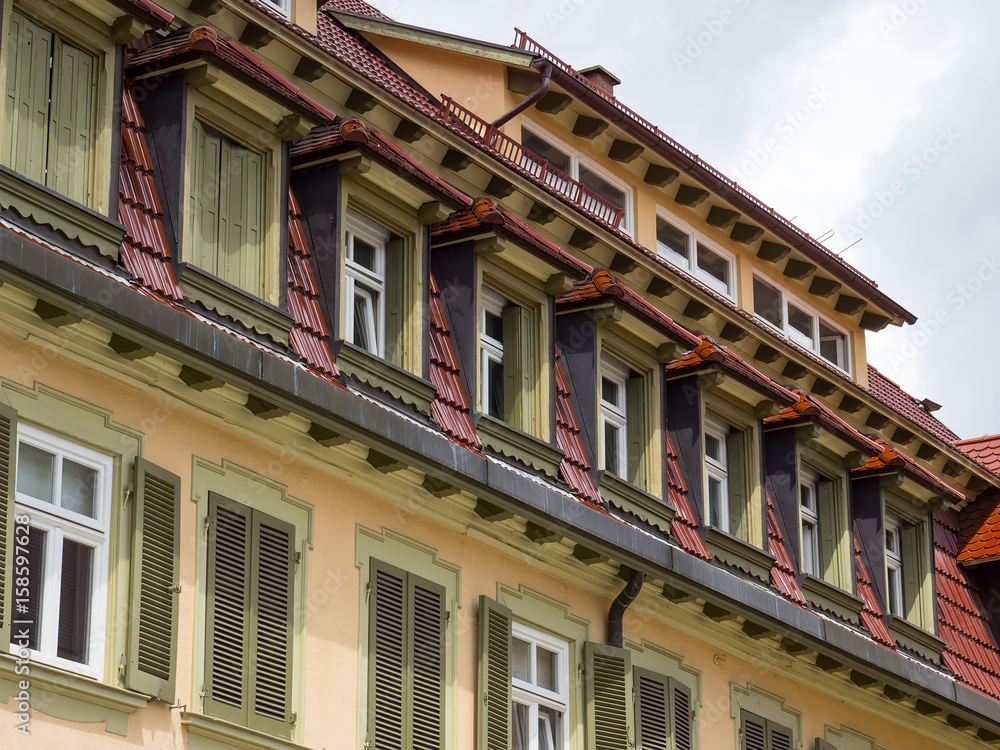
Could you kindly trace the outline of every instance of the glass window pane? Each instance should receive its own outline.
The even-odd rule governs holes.
[[[352,343],[374,354],[378,354],[377,329],[376,324],[377,318],[378,292],[354,281],[354,326]]]
[[[721,482],[717,479],[709,476],[708,483],[709,526],[718,528],[722,528],[722,503]]]
[[[697,264],[699,269],[707,274],[712,278],[718,281],[723,288],[728,291],[729,287],[729,261],[721,255],[698,243],[697,248]]]
[[[788,304],[788,324],[791,330],[801,335],[804,340],[808,341],[811,347],[815,347],[815,343],[812,326],[814,318],[811,314],[803,310],[792,304]]]
[[[561,747],[561,713],[552,708],[540,706],[538,717],[539,750],[555,750]]]
[[[800,501],[802,506],[810,510],[816,511],[815,496],[812,486],[804,484],[800,486]]]
[[[21,493],[45,502],[53,503],[54,455],[37,447],[24,443],[20,443],[18,453],[17,476],[17,492]]]
[[[490,312],[485,312],[485,335],[497,341],[502,343],[503,339],[503,321],[502,316],[494,314]]]
[[[607,402],[616,406],[620,405],[619,384],[608,378],[602,376],[601,394],[602,400]]]
[[[687,265],[688,255],[687,245],[689,236],[682,231],[662,219],[657,218],[657,242],[659,246],[679,256],[684,260],[684,264]]]
[[[512,703],[512,717],[513,721],[512,734],[512,746],[513,750],[529,750],[530,746],[529,731],[529,708],[526,704]]]
[[[603,178],[582,165],[579,168],[579,181],[595,193],[610,203],[619,208],[625,209],[625,192],[611,184]]]
[[[27,560],[24,566],[27,570],[27,578],[25,612],[18,607],[16,619],[25,623],[24,628],[27,632],[27,648],[38,650],[41,625],[40,618],[42,613],[41,604],[45,574],[44,565],[47,533],[37,528],[29,527],[27,544],[23,545]],[[21,567],[20,561],[17,566]],[[23,626],[19,624],[19,629]]]
[[[846,358],[844,354],[846,348],[845,343],[845,335],[829,327],[821,320],[819,324],[820,345],[819,350],[822,357],[838,367],[844,367],[846,364]]]
[[[523,131],[522,140],[522,145],[537,156],[548,161],[550,164],[568,175],[570,170],[570,157],[555,147],[546,142],[534,134],[527,131]]]
[[[531,643],[517,638],[513,638],[513,678],[525,681],[530,681]]]
[[[505,419],[504,378],[504,369],[501,361],[493,359],[488,359],[488,414],[498,419]]]
[[[539,687],[553,691],[558,691],[558,655],[540,646],[536,646],[536,683]]]
[[[620,474],[619,457],[619,428],[609,422],[605,422],[604,429],[604,440],[605,464],[604,468],[611,473],[616,475]]]
[[[782,327],[781,296],[777,289],[755,277],[753,281],[754,303],[754,310],[755,314],[778,328]]]
[[[705,434],[705,448],[706,456],[717,461],[721,462],[721,442],[716,436],[709,434]]]
[[[93,575],[93,548],[68,539],[63,542],[63,556],[61,570],[57,656],[76,662],[86,663],[88,656],[89,626],[91,603],[91,591]]]
[[[61,502],[61,507],[92,518],[96,517],[96,495],[97,471],[68,459],[64,459],[62,471]]]
[[[375,246],[355,236],[354,235],[352,246],[353,261],[357,264],[371,271],[376,272],[376,257],[377,251]]]

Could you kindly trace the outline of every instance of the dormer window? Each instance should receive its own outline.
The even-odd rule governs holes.
[[[818,577],[822,576],[822,562],[819,507],[819,480],[813,472],[803,469],[801,473],[799,491],[800,499],[801,539],[801,564],[802,572]]]
[[[489,290],[484,290],[481,327],[482,404],[485,412],[494,418],[506,421],[504,367],[504,307],[509,304],[506,300]]]
[[[657,221],[657,247],[660,255],[713,290],[735,301],[735,263],[733,257],[709,246],[705,243],[658,216]]]
[[[905,617],[903,570],[904,564],[902,546],[902,525],[900,519],[892,514],[887,514],[885,524],[885,551],[887,590],[887,608],[890,614],[900,617]]]
[[[629,465],[628,424],[627,414],[629,405],[627,395],[628,368],[615,360],[605,357],[601,364],[600,391],[600,406],[601,468],[621,478],[628,480],[627,469]]]
[[[707,516],[708,525],[726,532],[730,532],[729,489],[729,459],[727,451],[728,426],[716,420],[706,418],[704,444],[705,454],[705,469]]]
[[[385,329],[386,245],[390,234],[386,229],[349,210],[347,216],[345,271],[346,322],[345,329],[347,341],[378,357],[385,357]]]

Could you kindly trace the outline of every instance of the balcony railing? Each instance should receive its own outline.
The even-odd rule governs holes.
[[[621,221],[623,209],[612,203],[525,148],[518,142],[503,133],[487,121],[458,104],[450,97],[442,96],[442,108],[446,117],[472,134],[479,140],[499,154],[501,159],[528,172],[532,176],[577,206],[580,210],[598,220],[617,228]]]

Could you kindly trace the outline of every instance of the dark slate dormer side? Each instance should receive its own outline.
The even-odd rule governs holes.
[[[781,534],[795,564],[796,569],[801,570],[801,540],[798,532],[799,502],[797,467],[798,442],[795,437],[795,429],[766,430],[763,434],[763,474],[765,487],[773,503],[775,515],[779,525]]]
[[[556,321],[556,332],[557,342],[562,358],[563,369],[571,395],[570,400],[580,428],[580,438],[591,467],[591,475],[595,483],[600,480],[597,456],[599,448],[597,375],[599,368],[597,357],[597,327],[595,323],[593,309],[560,314]]]
[[[670,435],[676,452],[681,474],[686,479],[688,499],[696,517],[699,530],[703,537],[706,532],[704,517],[704,490],[702,398],[702,390],[697,374],[667,381],[665,391],[666,418]]]
[[[878,476],[851,479],[850,485],[851,508],[851,525],[855,540],[860,549],[860,556],[871,578],[871,584],[883,612],[886,612],[885,569],[885,559],[883,533],[884,528],[883,505],[880,480]]]
[[[440,299],[451,328],[451,342],[459,364],[459,376],[464,390],[473,406],[473,422],[478,421],[474,406],[478,401],[476,388],[478,323],[478,308],[476,254],[473,241],[466,241],[434,249],[431,253],[431,268],[440,290]]]

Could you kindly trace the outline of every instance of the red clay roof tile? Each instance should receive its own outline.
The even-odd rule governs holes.
[[[445,311],[440,298],[440,290],[433,275],[429,277],[430,288],[430,380],[438,388],[431,406],[431,414],[444,432],[456,440],[475,449],[481,449],[482,443],[471,420],[470,405],[461,383],[458,362],[451,345],[450,332]]]
[[[387,21],[392,20],[376,8],[363,0],[330,0],[332,1],[321,7],[331,7],[343,11]]]
[[[964,440],[956,441],[954,445],[973,458],[977,460],[996,474],[1000,474],[1000,434]]]
[[[895,648],[895,643],[883,620],[884,614],[875,594],[870,576],[864,562],[860,545],[854,539],[855,555],[855,565],[857,589],[857,595],[862,601],[861,623],[867,629],[875,641],[889,648]]]
[[[680,470],[678,455],[668,429],[664,431],[666,442],[667,490],[668,503],[676,510],[671,523],[671,534],[685,551],[705,561],[711,561],[712,557],[698,532],[698,521],[688,498],[688,488]]]
[[[959,562],[983,562],[1000,557],[1000,492],[988,490],[963,509],[959,517],[960,525],[957,548],[954,553]]]
[[[590,472],[590,465],[580,437],[580,429],[572,407],[571,395],[561,362],[561,353],[556,349],[556,442],[564,454],[560,464],[560,474],[574,492],[595,505],[604,505]]]
[[[913,459],[889,444],[877,435],[872,435],[869,439],[881,449],[879,453],[870,457],[865,466],[852,470],[852,476],[862,476],[881,473],[890,470],[900,471],[907,474],[920,484],[940,494],[947,499],[953,502],[959,503],[965,500],[964,494],[953,488],[922,467]]]
[[[801,606],[805,607],[810,606],[797,580],[795,568],[775,514],[773,500],[767,491],[767,521],[768,551],[771,556],[775,558],[771,571],[771,582],[785,598]]]
[[[174,19],[174,15],[149,0],[108,0],[114,5],[124,10],[139,20],[156,30],[166,29]]]
[[[885,376],[873,366],[868,364],[868,389],[876,398],[933,435],[948,443],[952,443],[958,439],[956,435],[928,411],[918,400],[906,392],[897,384]]]

